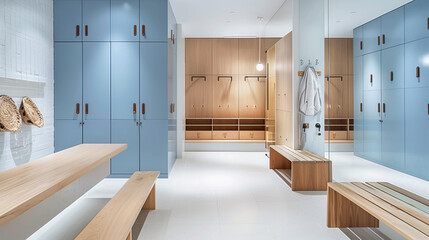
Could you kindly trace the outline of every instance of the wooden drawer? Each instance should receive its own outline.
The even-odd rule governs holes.
[[[265,132],[263,131],[240,131],[240,140],[264,140],[265,138]]]
[[[212,140],[212,132],[210,131],[186,131],[186,140]]]
[[[348,138],[348,132],[346,131],[326,131],[325,134],[325,138],[329,136],[330,137],[326,139],[328,140],[347,140]]]
[[[239,140],[239,132],[237,131],[213,131],[213,140]]]

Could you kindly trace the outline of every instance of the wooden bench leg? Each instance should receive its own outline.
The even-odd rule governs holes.
[[[126,239],[127,240],[132,240],[132,231],[130,231]]]
[[[370,227],[379,228],[379,221],[374,217],[358,206],[334,190],[328,187],[328,201],[327,220],[327,224],[329,228],[335,228]]]
[[[292,186],[292,191],[326,191],[328,182],[332,180],[331,166],[331,162],[325,162],[303,161],[298,162],[292,162],[291,178]]]
[[[156,204],[155,189],[155,185],[154,185],[143,207],[143,210],[155,210],[156,208]]]

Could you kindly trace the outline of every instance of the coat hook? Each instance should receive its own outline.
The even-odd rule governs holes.
[[[319,60],[317,59],[316,58],[315,65],[318,65],[319,64]]]
[[[300,60],[300,65],[303,65],[304,63],[304,62],[301,58]]]

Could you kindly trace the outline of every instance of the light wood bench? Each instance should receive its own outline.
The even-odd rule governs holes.
[[[374,182],[370,183],[328,183],[328,213],[327,223],[328,227],[333,228],[371,227],[376,228],[379,226],[379,221],[381,221],[407,239],[429,239],[429,200],[407,191],[389,183],[381,182]]]
[[[275,145],[270,147],[270,169],[274,169],[291,187],[293,191],[327,191],[327,183],[332,181],[332,162],[329,160],[305,150],[294,150],[282,145]]]
[[[75,239],[78,240],[96,239],[103,240],[129,240],[133,239],[132,233],[133,227],[138,217],[142,210],[155,210],[155,182],[161,172],[135,172],[122,188],[120,190],[93,219],[87,226]]]

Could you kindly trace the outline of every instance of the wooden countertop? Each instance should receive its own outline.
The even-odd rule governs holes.
[[[127,148],[127,144],[82,144],[50,155],[22,165],[4,172],[0,172],[0,227],[57,192],[68,185],[99,166]]]

